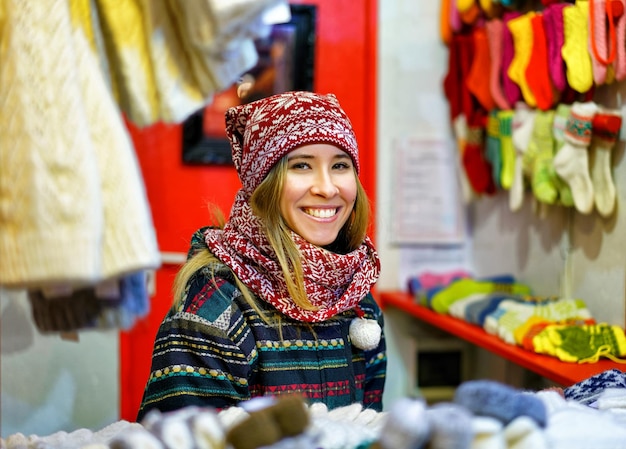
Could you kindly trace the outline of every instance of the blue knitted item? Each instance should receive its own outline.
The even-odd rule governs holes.
[[[501,302],[510,296],[495,293],[497,294],[488,295],[483,299],[475,303],[469,305],[466,310],[465,317],[466,321],[482,327],[486,316],[493,312]]]
[[[427,447],[431,449],[464,449],[470,447],[473,439],[472,414],[467,409],[457,404],[446,402],[442,402],[434,405],[427,410],[426,415],[431,428],[430,438]]]
[[[575,401],[587,405],[593,403],[606,388],[626,388],[626,373],[615,368],[596,374],[563,390],[566,399]]]
[[[540,426],[545,426],[547,419],[545,406],[539,398],[529,393],[524,393],[510,386],[492,380],[473,380],[462,383],[455,392],[454,402],[463,406],[472,411],[475,415],[491,417],[497,419],[506,425],[514,419],[520,416],[527,416],[532,419]]]

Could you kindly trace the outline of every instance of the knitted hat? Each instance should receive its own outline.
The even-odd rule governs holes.
[[[358,149],[356,140],[350,120],[333,94],[322,95],[310,92],[300,92],[296,91],[274,95],[251,103],[230,108],[226,113],[226,133],[230,141],[234,165],[238,172],[244,191],[250,194],[255,190],[276,163],[285,155],[303,145],[324,143],[334,145],[349,153],[358,172],[359,168]]]

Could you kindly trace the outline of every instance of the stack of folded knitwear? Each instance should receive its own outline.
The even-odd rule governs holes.
[[[594,362],[603,357],[619,360],[626,355],[626,335],[621,327],[604,323],[597,323],[582,299],[564,298],[556,296],[533,296],[530,286],[519,282],[511,275],[499,275],[490,277],[476,278],[464,271],[453,271],[446,273],[426,273],[411,278],[408,284],[409,290],[419,303],[441,314],[447,314],[482,327],[485,331],[512,345],[517,345],[534,352],[550,355],[566,362]]]

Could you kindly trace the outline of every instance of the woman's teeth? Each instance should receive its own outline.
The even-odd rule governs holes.
[[[328,218],[333,216],[337,213],[337,209],[304,209],[304,212],[308,214],[309,215],[319,218]]]

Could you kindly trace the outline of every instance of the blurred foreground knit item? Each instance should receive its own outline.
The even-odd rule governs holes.
[[[597,374],[564,389],[563,392],[566,399],[575,401],[587,405],[591,404],[597,400],[606,389],[613,388],[622,388],[626,393],[626,373],[616,369],[611,369]]]
[[[495,418],[506,425],[520,416],[526,416],[532,419],[538,426],[545,427],[547,420],[545,405],[532,394],[522,392],[510,386],[492,380],[474,380],[462,383],[455,392],[454,402],[465,407],[477,415]]]
[[[279,398],[265,396],[221,410],[192,406],[165,413],[154,410],[147,414],[140,424],[120,421],[96,432],[85,429],[44,436],[16,434],[0,439],[0,447],[7,449],[233,449],[254,449],[259,447],[275,449],[572,449],[606,448],[626,449],[626,388],[622,387],[624,374],[614,369],[580,382],[564,397],[555,390],[525,391],[490,380],[466,381],[459,386],[454,401],[429,406],[420,398],[402,398],[391,404],[389,412],[377,412],[358,403],[330,410],[322,403],[307,405],[296,396]],[[593,397],[597,408],[585,405]]]

